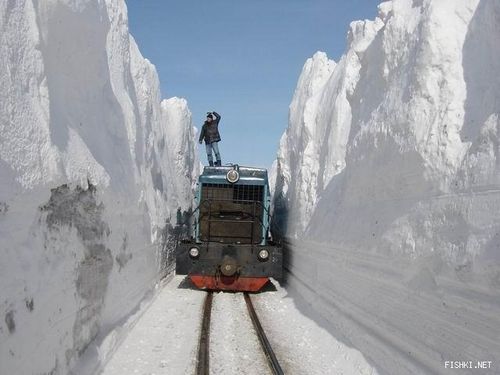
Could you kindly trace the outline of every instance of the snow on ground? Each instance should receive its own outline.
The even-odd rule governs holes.
[[[95,345],[110,330],[133,312],[161,277],[173,267],[171,242],[178,209],[188,210],[192,199],[192,176],[197,174],[197,162],[191,115],[184,99],[172,98],[162,102],[156,68],[143,57],[128,30],[125,1],[59,0],[30,1],[0,1],[0,245],[0,374],[67,374],[88,351],[95,351]]]
[[[495,360],[496,369],[481,370],[485,373],[499,373],[500,311],[500,160],[499,156],[500,78],[500,2],[487,0],[444,1],[440,0],[395,0],[381,3],[376,20],[355,21],[349,26],[347,50],[338,63],[331,62],[324,53],[317,53],[305,63],[290,108],[289,126],[280,142],[274,206],[276,223],[287,236],[303,240],[303,244],[293,247],[289,262],[291,280],[306,300],[311,300],[333,330],[346,337],[385,374],[445,373],[444,362],[448,360]]]
[[[253,327],[242,293],[227,293],[222,292],[214,294],[210,333],[210,374],[224,374],[228,375],[237,374],[256,375],[269,373],[269,367],[265,356]]]
[[[159,291],[155,299],[133,327],[101,372],[102,375],[145,374],[190,374],[194,373],[196,362],[202,310],[204,300],[206,292],[191,289],[190,285],[183,287],[185,276],[175,276],[170,282]]]
[[[203,304],[206,293],[192,288],[183,276],[175,276],[159,293],[149,307],[142,314],[102,371],[102,375],[141,374],[191,374],[195,370]],[[251,296],[264,329],[286,374],[356,374],[377,375],[375,369],[368,364],[360,352],[347,346],[301,312],[296,303],[305,303],[300,296],[291,294],[277,284],[261,293]],[[247,311],[242,293],[214,293],[210,334],[210,373],[215,374],[239,374],[258,375],[271,373]],[[105,346],[101,351],[107,354]]]
[[[335,374],[377,375],[376,369],[370,365],[359,351],[352,348],[336,338],[300,309],[306,303],[296,292],[288,290],[274,282],[276,290],[271,290],[251,296],[256,310],[262,325],[285,374],[308,374],[312,375]],[[313,314],[314,309],[308,311]]]

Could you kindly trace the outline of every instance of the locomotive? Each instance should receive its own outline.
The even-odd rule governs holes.
[[[179,241],[176,250],[176,274],[187,275],[197,288],[212,290],[247,291],[259,291],[271,278],[280,279],[282,275],[282,249],[280,245],[273,242],[270,231],[270,196],[267,169],[230,165],[228,166],[205,167],[199,178],[195,196],[196,206],[191,217],[190,232],[187,236]]]

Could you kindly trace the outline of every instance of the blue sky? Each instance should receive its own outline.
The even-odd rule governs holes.
[[[275,158],[280,137],[287,126],[289,105],[304,62],[318,50],[324,51],[337,62],[345,49],[348,26],[351,21],[359,19],[372,19],[376,16],[378,0],[230,0],[126,0],[131,34],[136,40],[143,55],[156,66],[160,79],[163,97],[177,96],[186,98],[193,115],[194,125],[200,129],[207,111],[215,110],[223,116],[220,125],[222,140],[219,144],[223,163],[230,162],[246,165],[269,167]],[[199,146],[201,162],[206,163],[205,147]]]

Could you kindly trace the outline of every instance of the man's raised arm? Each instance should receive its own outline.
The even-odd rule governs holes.
[[[215,121],[218,123],[220,121],[221,117],[217,112],[214,111],[212,112],[215,117],[216,117]]]

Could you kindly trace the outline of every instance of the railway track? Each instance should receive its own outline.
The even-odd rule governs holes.
[[[209,347],[210,341],[210,324],[213,296],[213,292],[209,291],[206,296],[203,309],[202,320],[199,341],[198,354],[196,370],[196,375],[209,375],[210,361],[210,351]],[[263,351],[272,374],[275,375],[283,375],[284,373],[265,334],[250,297],[248,293],[244,293],[244,298],[249,315]]]
[[[210,324],[212,305],[213,296],[213,292],[209,291],[206,296],[203,309],[202,320],[199,342],[196,375],[209,375],[209,357],[210,329]]]

